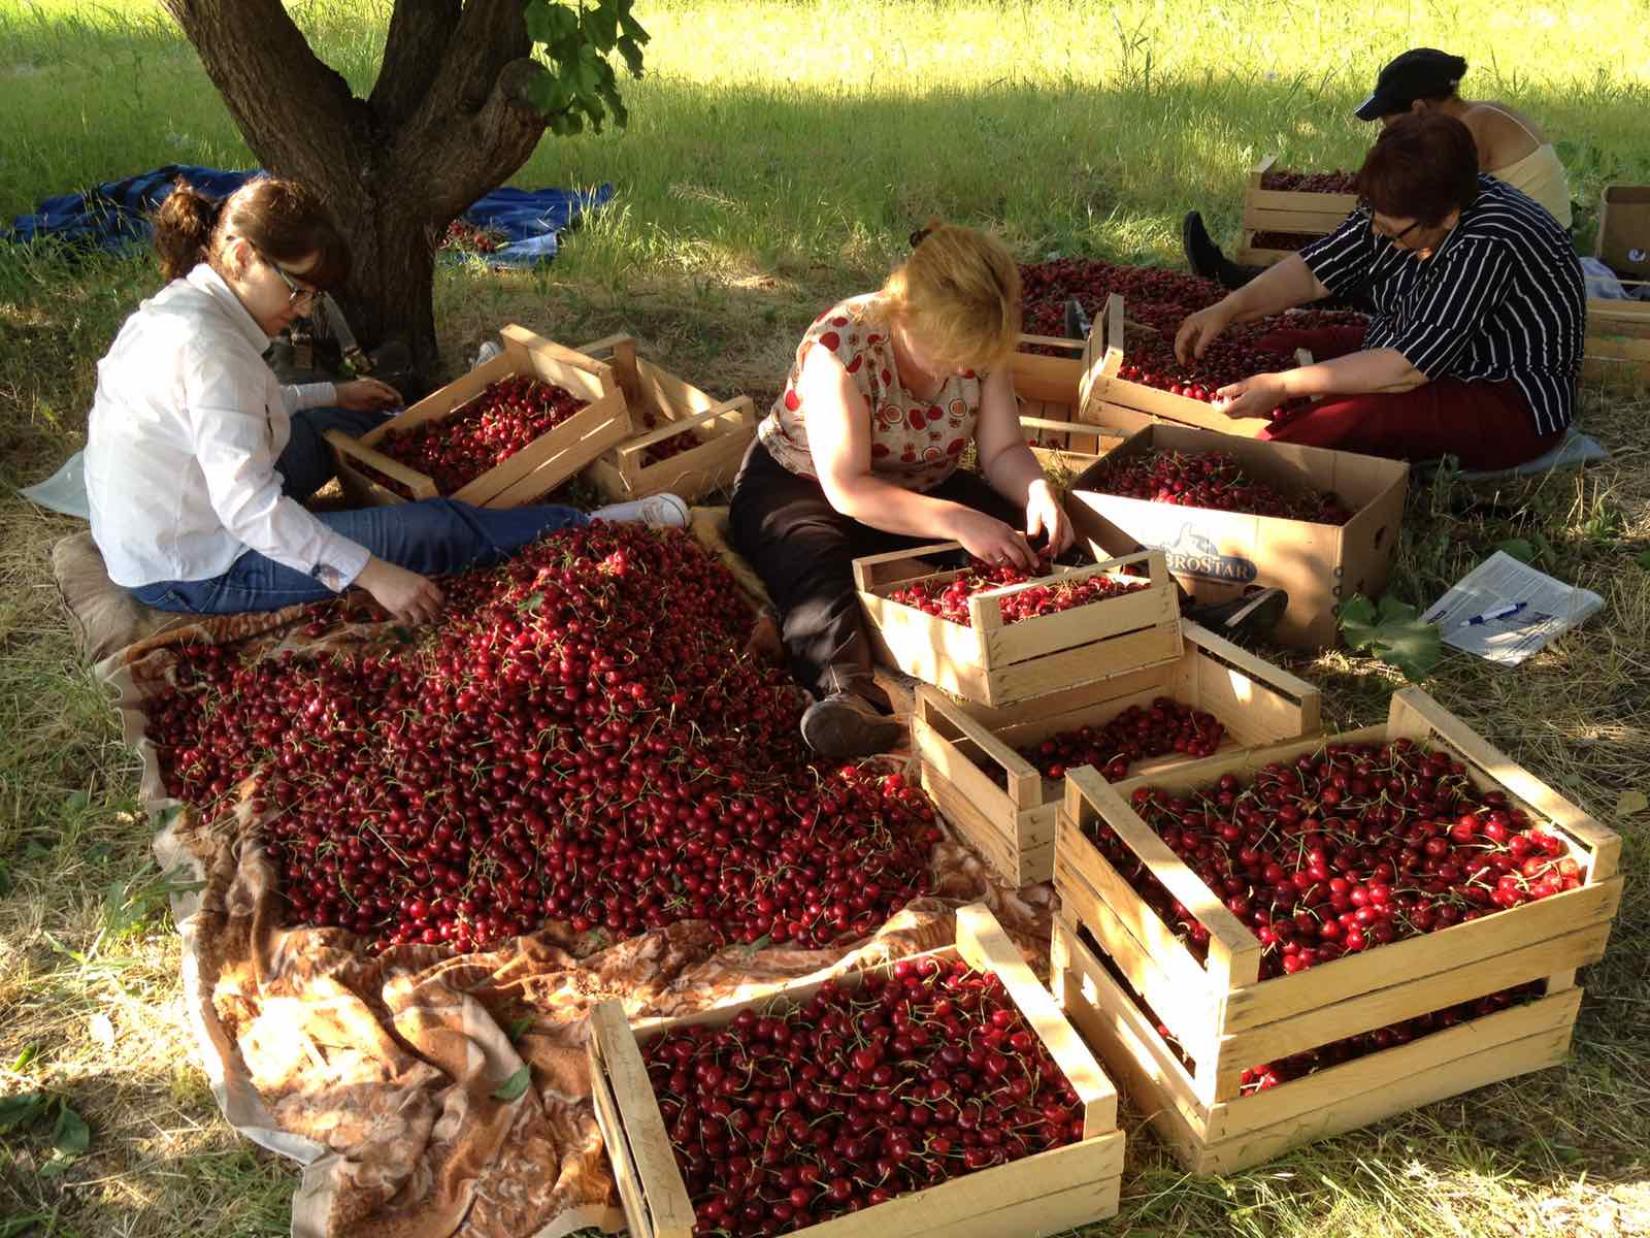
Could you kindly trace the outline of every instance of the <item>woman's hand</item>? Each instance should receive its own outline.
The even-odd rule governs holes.
[[[365,590],[396,619],[415,624],[434,622],[440,615],[445,598],[439,587],[422,575],[373,556],[353,582]]]
[[[1188,315],[1181,323],[1174,340],[1175,355],[1180,364],[1189,365],[1193,360],[1201,358],[1210,343],[1221,334],[1232,321],[1233,311],[1225,300]]]
[[[951,531],[953,539],[959,542],[970,555],[986,563],[994,565],[1012,565],[1028,571],[1035,567],[1037,558],[1023,534],[1002,521],[971,509],[962,509],[956,517]]]
[[[1218,389],[1216,393],[1215,407],[1229,417],[1267,417],[1289,398],[1282,373],[1269,372],[1254,375]]]
[[[335,384],[335,398],[337,406],[352,411],[375,411],[398,407],[403,404],[402,396],[395,388],[377,379],[363,378]]]
[[[1040,534],[1046,535],[1050,555],[1058,555],[1068,548],[1076,537],[1070,520],[1046,479],[1031,483],[1026,506],[1026,530],[1028,539],[1034,539]]]

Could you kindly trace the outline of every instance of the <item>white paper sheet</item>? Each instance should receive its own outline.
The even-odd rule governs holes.
[[[1443,643],[1503,665],[1516,666],[1560,635],[1581,623],[1605,604],[1597,593],[1567,585],[1501,551],[1496,552],[1450,589],[1421,618],[1440,627]]]

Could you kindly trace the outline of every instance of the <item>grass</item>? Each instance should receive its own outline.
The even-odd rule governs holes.
[[[503,321],[518,320],[571,343],[626,328],[667,364],[717,393],[772,398],[801,325],[835,296],[871,285],[929,215],[993,222],[1027,258],[1055,251],[1173,262],[1179,212],[1197,204],[1230,229],[1245,167],[1270,150],[1304,168],[1354,165],[1369,131],[1346,117],[1383,59],[1413,42],[1460,49],[1474,64],[1468,87],[1524,106],[1552,128],[1572,176],[1584,235],[1602,182],[1650,180],[1650,35],[1633,0],[1508,9],[1485,0],[1328,9],[1265,0],[1251,5],[1003,3],[643,3],[651,75],[628,86],[630,130],[542,145],[516,184],[616,183],[620,195],[545,272],[503,275],[444,269],[436,317],[454,367]],[[1625,793],[1650,789],[1650,575],[1635,559],[1650,547],[1649,399],[1589,395],[1581,422],[1615,453],[1591,471],[1496,487],[1467,487],[1447,475],[1415,487],[1393,591],[1423,604],[1508,537],[1541,545],[1546,570],[1604,594],[1609,606],[1583,629],[1516,672],[1450,655],[1427,685],[1448,707],[1627,836],[1628,895],[1608,959],[1592,971],[1571,1066],[1444,1103],[1226,1179],[1188,1180],[1147,1137],[1131,1142],[1123,1218],[1096,1233],[1295,1235],[1650,1233],[1650,1070],[1643,1053],[1650,1022],[1650,906],[1643,816],[1616,814]],[[99,688],[75,657],[48,572],[49,545],[76,525],[31,509],[6,490],[0,506],[0,1095],[44,1087],[63,1094],[93,1125],[92,1152],[63,1173],[44,1177],[44,1140],[0,1136],[0,1235],[34,1215],[38,1231],[81,1236],[284,1233],[295,1170],[238,1140],[221,1120],[193,1059],[178,981],[178,942],[159,899],[130,759]],[[167,162],[253,163],[190,51],[153,3],[0,2],[0,214],[28,211],[39,198]],[[0,248],[0,483],[36,481],[81,443],[99,355],[155,276],[143,259],[65,258]],[[388,4],[315,0],[290,6],[325,57],[361,90],[370,84]],[[1378,663],[1331,653],[1296,668],[1325,686],[1336,723],[1374,721],[1399,681]]]

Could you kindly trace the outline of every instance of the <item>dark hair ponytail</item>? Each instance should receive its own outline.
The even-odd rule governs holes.
[[[313,260],[304,273],[306,283],[328,290],[344,284],[351,263],[347,245],[318,196],[298,182],[274,177],[258,177],[247,182],[225,199],[215,201],[181,179],[153,216],[154,242],[167,282],[187,275],[200,262],[213,260],[217,244],[228,235],[243,237],[267,260],[292,265]]]
[[[222,201],[210,198],[180,177],[172,190],[153,215],[154,244],[160,259],[163,276],[167,282],[183,277],[208,256],[212,236],[221,212]]]

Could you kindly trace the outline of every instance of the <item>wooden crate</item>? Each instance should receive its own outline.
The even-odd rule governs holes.
[[[949,581],[967,569],[939,570],[923,557],[960,552],[960,542],[943,542],[858,559],[853,563],[856,585],[873,641],[882,660],[913,677],[984,705],[1002,705],[1179,658],[1181,647],[1177,594],[1161,552],[1142,552],[1112,559],[1096,553],[1094,563],[1080,568],[1057,566],[1054,574],[1070,581],[1096,575],[1117,575],[1139,563],[1149,569],[1149,587],[1056,613],[1005,625],[1001,613],[1001,599],[1051,578],[981,592],[970,599],[971,627],[953,623],[889,599],[889,592],[920,580]]]
[[[1325,739],[1306,739],[1193,762],[1145,779],[1129,779],[1112,787],[1087,768],[1070,773],[1056,831],[1055,886],[1067,928],[1088,930],[1111,963],[1173,1033],[1195,1066],[1184,1073],[1184,1105],[1229,1114],[1240,1097],[1240,1075],[1244,1069],[1525,983],[1549,978],[1553,997],[1573,988],[1575,969],[1601,958],[1620,899],[1619,838],[1498,751],[1416,688],[1395,694],[1386,724]],[[1385,743],[1403,737],[1452,754],[1482,789],[1495,788],[1566,839],[1586,875],[1582,887],[1452,927],[1339,958],[1293,975],[1259,980],[1261,945],[1254,935],[1134,811],[1128,800],[1136,788],[1147,784],[1177,792],[1209,785],[1228,772],[1247,776],[1272,761],[1290,761],[1330,743]],[[1102,819],[1211,935],[1206,960],[1198,959],[1082,832],[1083,825]],[[1213,1124],[1211,1138],[1237,1130]]]
[[[1099,320],[1094,324],[1095,342],[1090,350],[1091,368],[1085,376],[1081,417],[1089,424],[1131,433],[1157,422],[1185,425],[1229,435],[1256,438],[1273,423],[1266,417],[1232,418],[1212,405],[1117,376],[1126,359],[1125,332],[1126,308],[1123,296],[1110,293]],[[1307,350],[1297,350],[1297,363],[1310,365],[1312,358]]]
[[[919,1238],[998,1238],[1002,1235],[1051,1235],[1116,1214],[1118,1204],[1124,1135],[1116,1129],[1116,1093],[1110,1081],[983,904],[958,910],[955,945],[920,956],[949,961],[959,957],[978,970],[995,972],[1085,1105],[1084,1137],[1079,1143],[976,1172],[793,1232],[800,1238],[875,1238],[893,1233]],[[588,1052],[596,1110],[632,1238],[690,1238],[696,1218],[648,1077],[640,1046],[684,1024],[726,1025],[745,1007],[788,1010],[808,1002],[824,981],[816,979],[785,984],[771,995],[681,1018],[628,1025],[620,1002],[603,1002],[592,1014]],[[836,978],[846,988],[858,985],[866,971]],[[893,964],[869,970],[885,973]]]
[[[1104,493],[1102,477],[1083,476],[1072,483],[1065,505],[1079,534],[1118,554],[1144,546],[1161,548],[1176,579],[1201,603],[1216,603],[1240,595],[1249,585],[1280,586],[1289,593],[1289,605],[1272,636],[1278,643],[1301,648],[1334,647],[1340,640],[1336,606],[1357,594],[1377,598],[1384,589],[1403,517],[1409,467],[1406,463],[1327,449],[1222,435],[1182,425],[1153,424],[1135,433],[1107,459],[1163,448],[1195,453],[1217,451],[1233,456],[1248,474],[1290,493],[1306,488],[1333,493],[1355,514],[1342,526],[1176,505]]]
[[[1208,1105],[1197,1098],[1194,1077],[1096,948],[1092,934],[1056,919],[1051,950],[1054,991],[1067,1016],[1095,1050],[1128,1099],[1189,1173],[1230,1174],[1259,1165],[1293,1148],[1336,1135],[1475,1088],[1562,1063],[1566,1055],[1583,990],[1565,985],[1562,976],[1547,979],[1544,994],[1530,1003],[1474,1019],[1253,1094]]]
[[[638,433],[593,462],[585,472],[609,502],[620,502],[668,491],[690,502],[731,487],[758,424],[752,400],[742,395],[722,402],[639,356],[634,338],[621,334],[580,346],[578,352],[609,363],[628,406],[631,421]],[[657,445],[686,436],[695,444],[670,457],[649,464],[645,457]]]
[[[1011,361],[1014,389],[1019,402],[1020,422],[1028,443],[1046,473],[1057,482],[1064,482],[1084,471],[1122,440],[1122,435],[1087,425],[1079,418],[1088,341],[1023,334]],[[1038,348],[1057,349],[1068,355],[1056,356],[1030,350]]]
[[[1242,265],[1270,265],[1296,251],[1261,247],[1254,245],[1255,234],[1283,233],[1317,238],[1334,232],[1357,206],[1357,194],[1266,189],[1264,179],[1275,167],[1277,156],[1268,154],[1249,174],[1244,192],[1241,224],[1243,240],[1234,258]]]
[[[368,476],[359,466],[367,466],[406,486],[415,500],[440,497],[433,479],[375,449],[392,430],[403,430],[454,415],[496,381],[515,375],[529,375],[560,386],[587,402],[586,407],[518,452],[445,497],[489,508],[508,508],[530,503],[562,484],[632,432],[624,395],[610,366],[541,337],[518,325],[502,328],[503,352],[356,439],[337,431],[327,432],[346,494],[357,503],[388,505],[407,501],[406,497]]]
[[[1617,300],[1589,299],[1587,303],[1586,331],[1582,374],[1583,382],[1605,384],[1641,385],[1650,380],[1650,302]],[[1646,282],[1623,279],[1623,285],[1639,286]]]
[[[1321,732],[1319,689],[1200,627],[1183,621],[1184,652],[1179,659],[998,710],[954,701],[932,687],[919,688],[912,726],[913,745],[921,762],[921,783],[947,820],[1005,877],[1017,886],[1049,880],[1053,874],[1056,817],[1064,784],[1047,780],[1015,750],[1084,725],[1102,725],[1129,708],[1163,696],[1215,715],[1227,729],[1222,749],[1268,744]],[[1172,768],[1196,758],[1171,754],[1137,765],[1136,777]],[[1000,771],[1007,785],[1000,787],[987,771]]]

